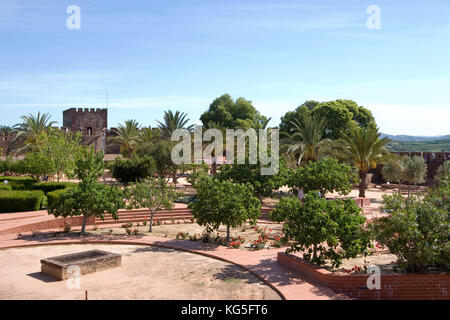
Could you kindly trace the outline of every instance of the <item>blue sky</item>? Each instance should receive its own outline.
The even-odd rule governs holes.
[[[228,93],[236,98],[241,96],[251,100],[260,112],[272,118],[271,125],[278,125],[280,116],[307,100],[351,99],[373,111],[382,132],[393,134],[436,135],[450,134],[450,2],[446,0],[415,1],[343,0],[314,1],[286,0],[259,1],[253,0],[94,0],[0,0],[0,124],[14,125],[22,115],[39,111],[52,113],[54,120],[62,122],[62,110],[71,107],[105,107],[107,89],[109,93],[109,125],[114,126],[125,120],[134,118],[144,125],[154,125],[167,109],[185,111],[194,124],[215,97]],[[67,7],[73,4],[81,8],[81,30],[66,29]],[[365,11],[370,4],[381,8],[381,30],[370,30],[365,26],[369,15]]]

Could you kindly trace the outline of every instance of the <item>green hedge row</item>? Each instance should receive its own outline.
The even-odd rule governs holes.
[[[47,207],[49,208],[53,206],[54,206],[61,196],[63,194],[66,192],[66,189],[60,189],[48,193],[47,196]]]
[[[4,184],[0,182],[0,190],[12,190],[12,189],[11,185],[7,184]]]
[[[31,190],[33,185],[35,182],[33,178],[31,177],[17,177],[5,176],[1,176],[0,178],[0,182],[2,182],[2,183],[6,180],[7,180],[9,185],[11,185],[12,189],[15,190]]]
[[[40,190],[32,191],[8,191],[2,190],[0,193],[0,213],[18,212],[31,211],[35,211],[40,209],[41,205],[45,198],[44,192]]]
[[[55,182],[43,182],[41,183],[35,183],[32,187],[33,190],[42,190],[46,195],[51,192],[58,190],[62,190],[68,188],[73,187],[77,185],[76,183],[66,182],[59,182],[61,183]]]

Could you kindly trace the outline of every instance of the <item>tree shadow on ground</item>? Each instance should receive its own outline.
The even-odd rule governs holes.
[[[213,277],[216,279],[228,282],[237,281],[241,280],[246,283],[250,284],[259,283],[262,281],[256,277],[247,270],[243,268],[233,264],[224,267],[221,271],[214,274]]]
[[[276,256],[262,260],[256,265],[252,265],[244,266],[261,277],[266,281],[278,287],[282,291],[283,287],[287,286],[308,284],[312,285],[309,288],[311,294],[323,297],[327,297],[333,299],[347,298],[338,294],[331,289],[306,275],[294,269],[278,264]],[[299,299],[301,299],[301,295],[299,295]]]
[[[152,246],[145,246],[136,249],[130,252],[133,253],[152,252],[174,252],[178,250],[167,248],[158,247]]]

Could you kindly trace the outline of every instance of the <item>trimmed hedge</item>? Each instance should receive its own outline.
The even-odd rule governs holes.
[[[40,209],[45,196],[44,192],[40,190],[35,191],[0,191],[0,213],[18,212],[31,211],[35,211]]]
[[[25,189],[27,190],[31,190],[33,185],[35,182],[33,178],[31,177],[19,177],[7,176],[4,176],[0,177],[0,182],[2,182],[6,179],[11,186],[13,190],[15,187],[17,190],[21,190]]]
[[[67,189],[61,189],[57,190],[47,193],[47,207],[49,208],[53,206],[55,206],[56,202],[59,200],[61,195],[65,193]]]
[[[7,184],[1,184],[0,182],[0,190],[12,190],[12,189],[11,185]]]
[[[59,182],[61,183],[55,182],[43,182],[41,183],[35,183],[32,187],[33,190],[42,190],[46,195],[51,192],[58,190],[62,190],[67,188],[74,187],[78,184],[74,183],[68,182]]]

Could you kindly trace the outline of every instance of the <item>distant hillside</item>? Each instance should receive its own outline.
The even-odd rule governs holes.
[[[419,136],[399,135],[391,135],[382,133],[380,137],[386,137],[393,141],[409,142],[422,141],[431,141],[442,140],[446,140],[450,139],[450,135],[440,136]]]
[[[388,149],[392,151],[399,151],[422,152],[450,152],[450,138],[445,139],[434,140],[424,141],[391,141],[388,145]]]

